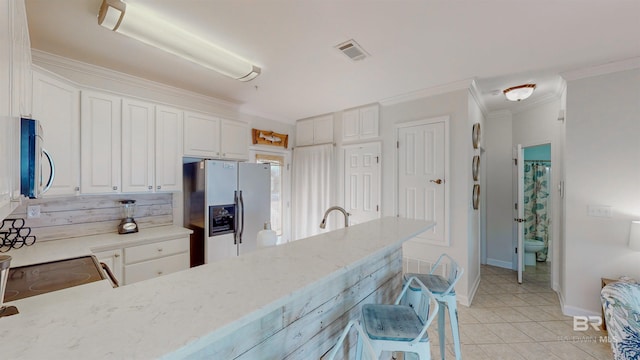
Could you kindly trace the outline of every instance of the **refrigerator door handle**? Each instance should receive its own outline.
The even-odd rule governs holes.
[[[242,241],[242,238],[244,230],[244,205],[242,192],[240,189],[239,193],[239,197],[241,212],[241,225],[239,237],[239,242],[241,245]]]
[[[238,227],[239,223],[238,216],[239,211],[239,204],[238,191],[234,191],[234,203],[235,207],[234,222],[234,245],[238,245],[239,231]]]

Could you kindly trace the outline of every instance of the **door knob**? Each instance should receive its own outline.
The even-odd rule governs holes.
[[[437,179],[435,180],[431,180],[429,181],[437,184],[438,184],[438,185],[443,183],[443,180],[441,179]]]

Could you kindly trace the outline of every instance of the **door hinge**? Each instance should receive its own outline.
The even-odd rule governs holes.
[[[525,219],[519,218],[514,218],[514,222],[515,221],[519,223],[525,222]]]
[[[518,208],[518,203],[515,203],[514,205],[514,209],[517,210]]]
[[[397,145],[396,143],[398,150],[399,148],[399,141],[397,141]]]
[[[376,212],[380,211],[379,210],[379,205],[376,205]]]
[[[290,168],[290,164],[288,162],[286,167],[287,171],[289,171]]]
[[[376,163],[379,163],[379,156],[376,156]]]
[[[516,255],[518,253],[518,249],[516,246],[515,251]]]
[[[517,158],[512,160],[514,160],[514,165],[517,166],[518,165],[517,160]]]

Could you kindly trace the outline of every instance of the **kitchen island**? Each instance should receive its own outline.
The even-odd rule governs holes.
[[[0,335],[4,340],[1,352],[3,358],[18,359],[92,358],[137,359],[161,358],[268,359],[315,359],[328,351],[337,338],[337,334],[349,320],[358,316],[358,310],[363,303],[389,301],[397,295],[401,280],[401,246],[403,242],[433,227],[435,223],[389,217],[333,231],[279,246],[262,249],[240,257],[225,260],[114,289],[96,284],[86,285],[8,303],[17,306],[21,314],[0,319]]]

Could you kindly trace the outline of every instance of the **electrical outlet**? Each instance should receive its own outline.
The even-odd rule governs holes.
[[[599,205],[588,205],[588,216],[597,217],[606,217],[611,218],[612,216],[612,210],[611,206]]]
[[[29,205],[31,206],[27,206],[27,218],[39,218],[41,213],[41,210],[39,205]]]

